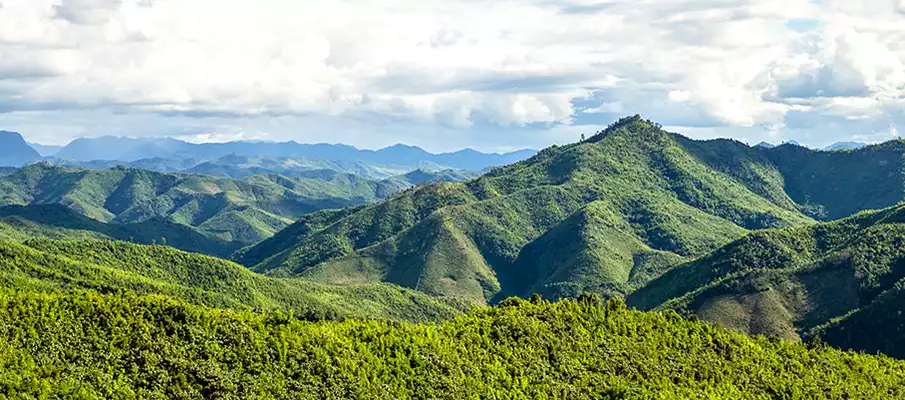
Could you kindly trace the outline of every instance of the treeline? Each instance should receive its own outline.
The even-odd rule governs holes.
[[[553,399],[692,398],[731,399],[810,399],[833,398],[897,399],[905,397],[905,362],[760,337],[752,338],[701,322],[685,320],[673,312],[644,313],[627,309],[618,299],[603,305],[593,296],[553,304],[512,299],[442,324],[413,324],[355,320],[313,323],[299,321],[283,313],[262,314],[208,309],[161,296],[109,295],[90,293],[43,294],[3,291],[0,298],[0,398],[75,398],[224,399],[228,398],[293,399]]]

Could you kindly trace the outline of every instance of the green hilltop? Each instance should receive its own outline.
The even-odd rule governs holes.
[[[752,338],[701,322],[684,320],[675,313],[644,313],[627,309],[616,299],[602,306],[593,297],[575,301],[535,304],[513,299],[442,324],[415,324],[352,320],[341,322],[300,322],[280,313],[259,314],[202,308],[161,296],[103,295],[92,293],[42,294],[4,291],[0,298],[0,398],[210,398],[323,399],[425,398],[442,399],[487,398],[501,399],[552,398],[591,399],[656,398],[769,399],[833,399],[850,398],[895,399],[905,397],[905,362],[766,338]]]
[[[511,295],[525,297],[536,292],[552,298],[573,297],[587,290],[617,296],[627,295],[669,269],[701,257],[755,230],[798,226],[849,215],[860,210],[890,206],[905,198],[902,178],[905,143],[896,141],[852,151],[821,152],[788,145],[772,149],[754,148],[733,140],[696,141],[663,130],[659,125],[636,116],[622,119],[582,143],[548,148],[531,159],[495,169],[469,182],[425,185],[403,191],[382,202],[342,212],[331,212],[303,219],[268,240],[235,255],[237,261],[255,270],[277,276],[296,275],[327,283],[389,282],[433,294],[464,298],[478,304],[491,303]]]
[[[289,178],[273,174],[252,176],[240,179],[219,178],[199,175],[164,173],[132,168],[116,168],[101,170],[53,166],[47,163],[37,163],[0,176],[0,205],[38,205],[57,204],[65,206],[95,220],[123,224],[144,222],[156,218],[193,227],[201,232],[227,242],[236,242],[246,245],[255,243],[274,234],[302,215],[323,209],[338,208],[372,202],[386,197],[398,189],[395,184],[370,181],[344,174],[336,174],[330,180],[297,178]]]

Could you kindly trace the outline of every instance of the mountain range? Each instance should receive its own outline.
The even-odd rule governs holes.
[[[354,175],[338,174],[328,179],[290,178],[273,174],[252,176],[240,179],[221,178],[199,175],[164,173],[140,169],[120,168],[101,170],[54,166],[46,163],[35,163],[0,177],[0,205],[27,205],[60,204],[98,221],[118,223],[138,223],[158,218],[192,227],[201,232],[229,242],[251,244],[268,237],[291,223],[300,216],[314,211],[358,205],[384,198],[399,188],[400,182],[385,183],[366,180]]]
[[[663,130],[659,124],[635,116],[624,118],[579,143],[550,147],[527,159],[481,172],[415,170],[377,181],[334,169],[291,169],[292,158],[230,154],[200,163],[209,175],[151,171],[127,165],[98,170],[41,163],[0,171],[0,397],[273,398],[660,398],[902,398],[905,381],[905,359],[905,178],[905,141],[899,140],[842,151],[821,151],[793,145],[753,146],[727,139],[697,141]],[[162,158],[141,160],[149,165],[185,167]],[[842,351],[832,347],[887,355],[881,356]]]
[[[295,276],[330,284],[389,282],[435,295],[457,297],[479,304],[495,303],[508,296],[526,297],[535,292],[549,298],[573,297],[588,291],[626,298],[629,304],[643,309],[675,309],[746,332],[798,339],[818,337],[843,347],[876,349],[903,356],[899,339],[869,343],[855,323],[884,305],[894,305],[895,294],[905,286],[905,262],[900,262],[902,207],[905,141],[894,141],[846,152],[815,151],[800,146],[750,147],[732,140],[695,141],[664,131],[654,123],[634,117],[623,119],[582,143],[546,149],[528,160],[497,169],[469,182],[437,184],[405,190],[382,202],[353,209],[309,214],[273,237],[234,255],[236,260],[257,271],[274,276]],[[902,324],[894,312],[885,326],[893,337]]]
[[[480,170],[493,166],[508,164],[534,155],[534,150],[523,150],[502,154],[488,154],[469,149],[448,153],[434,154],[417,147],[399,144],[378,150],[361,150],[351,146],[336,144],[302,144],[295,142],[256,142],[242,141],[222,143],[190,143],[170,138],[131,138],[107,136],[98,138],[78,138],[52,154],[55,159],[76,162],[108,161],[131,162],[145,159],[196,160],[203,162],[229,156],[276,158],[289,158],[389,165],[433,165],[447,169]],[[50,148],[41,148],[49,152]]]

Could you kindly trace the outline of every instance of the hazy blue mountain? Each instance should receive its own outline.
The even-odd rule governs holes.
[[[468,149],[450,153],[434,154],[417,147],[399,144],[378,150],[362,150],[351,146],[339,144],[302,144],[295,142],[249,142],[245,141],[222,143],[193,144],[169,138],[126,138],[107,136],[98,138],[77,139],[55,154],[60,159],[83,162],[102,160],[134,161],[148,158],[193,159],[204,161],[214,160],[229,155],[249,157],[292,158],[353,162],[388,165],[417,165],[425,163],[435,164],[443,169],[481,170],[489,167],[503,165],[519,161],[535,154],[534,150],[524,150],[502,154],[490,154]]]
[[[174,139],[164,138],[126,138],[110,136],[95,138],[83,138],[74,140],[54,155],[59,159],[78,161],[110,160],[129,161],[156,157],[165,158],[189,158],[180,155],[190,153],[190,149],[195,145]]]
[[[822,149],[826,151],[845,150],[852,150],[867,146],[867,144],[860,142],[837,142]]]
[[[768,142],[763,141],[754,146],[754,147],[763,148],[772,148],[776,147],[775,145]]]
[[[65,146],[47,145],[39,144],[37,143],[27,142],[27,144],[39,153],[43,157],[48,157],[53,156]]]
[[[41,159],[41,155],[35,150],[27,144],[23,138],[19,133],[6,131],[0,131],[0,166],[20,166]]]

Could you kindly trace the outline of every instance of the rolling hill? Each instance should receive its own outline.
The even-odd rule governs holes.
[[[135,223],[105,223],[86,217],[65,206],[56,204],[27,206],[10,206],[0,207],[0,237],[19,242],[38,237],[54,239],[79,239],[88,238],[118,240],[141,244],[156,244],[167,245],[181,250],[206,254],[222,257],[228,256],[244,244],[237,242],[229,242],[208,234],[203,233],[192,227],[177,223],[158,217]]]
[[[482,305],[513,295],[525,297],[535,292],[554,298],[575,296],[587,290],[617,296],[628,294],[672,268],[705,255],[755,230],[795,226],[846,217],[862,210],[888,207],[905,199],[903,182],[905,141],[894,141],[845,152],[816,151],[788,144],[773,148],[751,147],[733,140],[696,141],[663,130],[656,124],[636,116],[623,119],[582,143],[548,148],[531,159],[499,168],[469,182],[428,185],[400,192],[384,202],[341,213],[329,213],[301,221],[254,247],[236,255],[235,259],[255,270],[277,276],[297,275],[323,282],[389,282],[430,293],[464,298]]]
[[[46,163],[37,163],[0,177],[0,205],[34,205],[61,204],[100,222],[139,223],[158,218],[193,227],[203,233],[214,236],[223,241],[251,244],[268,237],[288,225],[300,216],[313,211],[363,204],[384,198],[397,189],[393,185],[365,180],[351,175],[337,175],[330,179],[299,179],[273,175],[258,175],[240,179],[230,179],[196,175],[162,173],[140,169],[120,168],[101,170],[53,166]]]
[[[300,318],[313,319],[373,318],[390,320],[433,321],[448,319],[460,314],[467,308],[461,301],[438,299],[413,291],[386,284],[350,286],[329,286],[298,279],[282,279],[265,277],[254,273],[239,265],[212,257],[179,251],[168,247],[140,245],[110,240],[68,240],[30,239],[20,243],[0,239],[0,287],[9,290],[32,292],[68,292],[74,290],[84,290],[101,293],[164,294],[193,304],[241,310],[276,310],[293,313]]]
[[[364,207],[316,229],[292,227],[236,258],[257,271],[278,275],[296,274],[324,282],[391,282],[430,293],[462,297],[480,304],[512,295],[526,296],[535,291],[551,297],[575,296],[586,290],[623,294],[673,266],[716,249],[754,229],[795,225],[813,222],[783,190],[781,174],[767,156],[737,141],[696,142],[664,131],[651,122],[633,117],[624,119],[583,143],[547,149],[529,160],[496,169],[468,183],[441,183],[404,191],[381,203]]]
[[[91,293],[42,294],[1,292],[0,300],[0,370],[0,396],[14,398],[76,397],[83,398],[254,398],[331,399],[416,398],[449,399],[484,398],[513,399],[569,398],[582,399],[661,398],[768,399],[836,399],[849,398],[898,399],[905,396],[905,362],[885,358],[762,338],[752,338],[700,322],[685,321],[673,313],[643,313],[626,309],[615,299],[604,307],[592,300],[532,304],[514,300],[443,323],[418,325],[355,320],[313,323],[294,320],[281,313],[268,314],[215,310],[191,305],[162,296],[102,295]]]
[[[905,284],[905,204],[881,210],[864,212],[842,220],[805,226],[755,232],[695,261],[676,267],[627,297],[628,304],[644,309],[658,308],[679,310],[747,333],[778,336],[793,340],[820,338],[830,344],[842,347],[884,352],[900,357],[904,356],[901,313],[905,310],[898,299]]]

